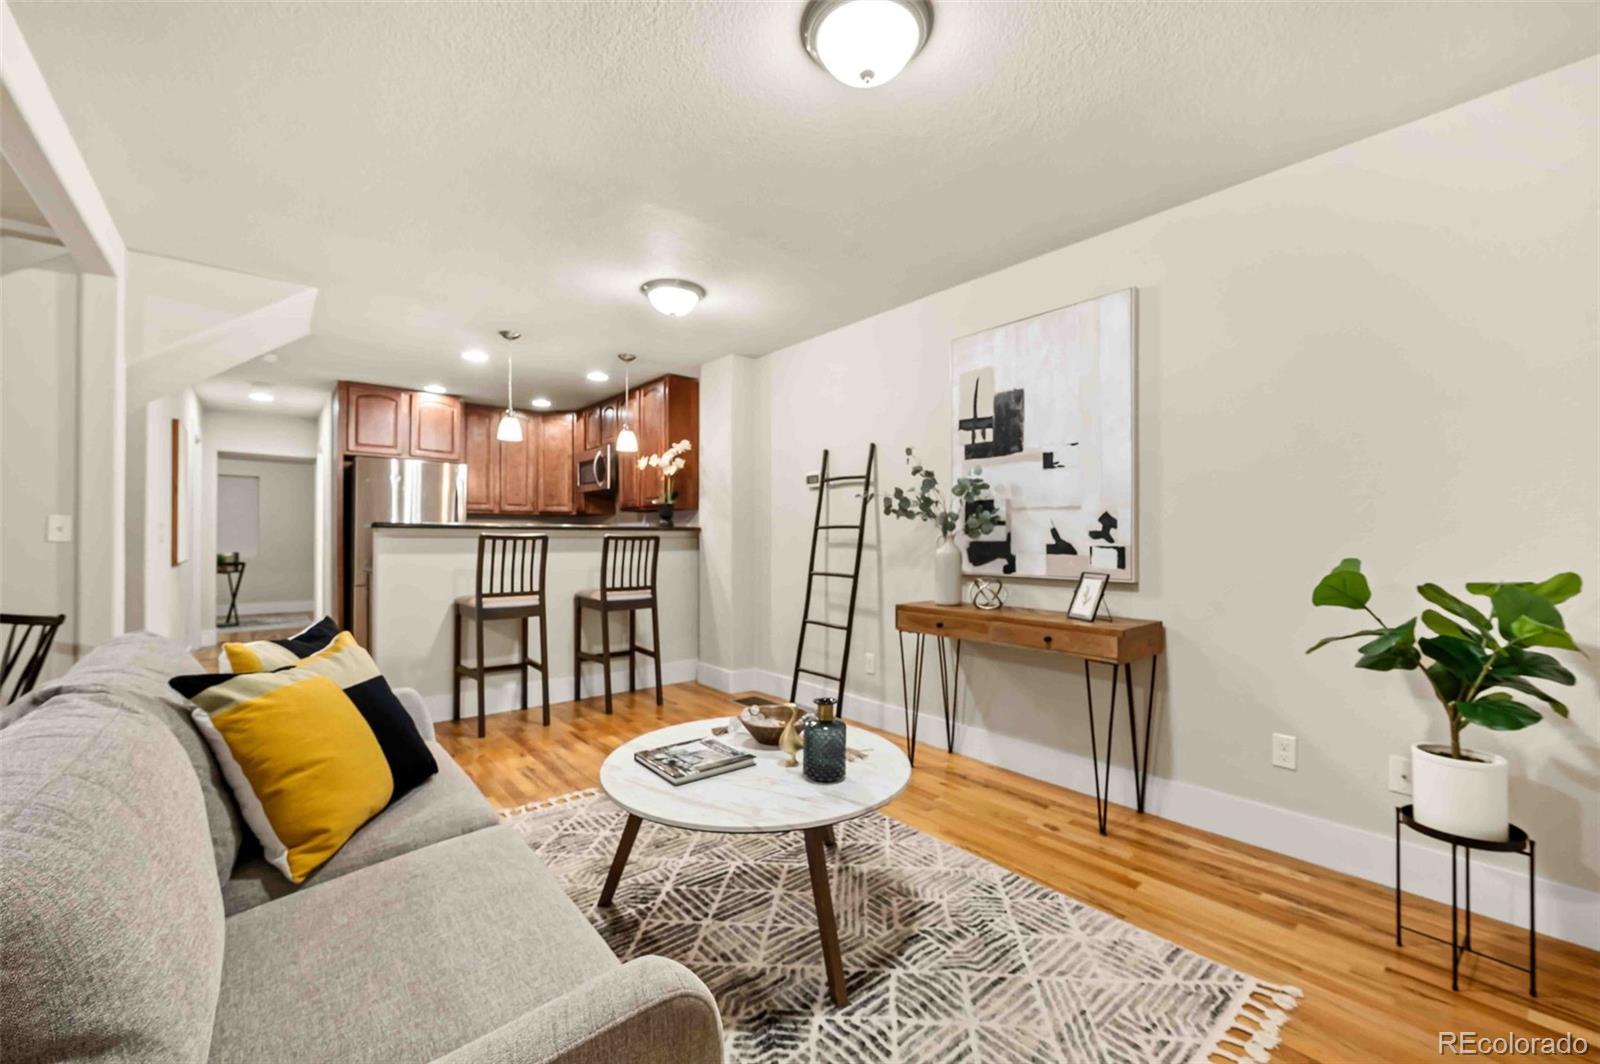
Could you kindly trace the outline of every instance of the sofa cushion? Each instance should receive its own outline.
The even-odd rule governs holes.
[[[617,967],[618,962],[538,858],[510,828],[497,826],[431,845],[229,918],[226,956],[211,1048],[213,1061],[257,1061],[268,1055],[279,1060],[428,1061],[471,1041],[580,983]]]
[[[59,679],[40,685],[26,698],[0,711],[0,729],[63,696],[76,695],[103,704],[141,711],[155,718],[177,738],[199,781],[204,803],[218,883],[226,881],[242,851],[248,854],[256,850],[255,840],[243,823],[239,810],[214,758],[190,721],[191,704],[167,685],[170,677],[195,671],[199,664],[177,642],[149,633],[136,633],[119,637],[95,649]]]
[[[6,1062],[90,1058],[198,1061],[207,1056],[224,954],[224,922],[203,798],[184,752],[167,729],[150,715],[63,693],[0,731],[0,895],[0,1001]]]
[[[280,897],[330,881],[373,864],[431,844],[497,824],[497,817],[472,781],[441,746],[431,742],[427,745],[440,769],[435,776],[394,803],[358,831],[330,860],[297,887],[261,858],[241,861],[223,888],[224,910],[231,915]]]
[[[284,639],[247,642],[225,642],[219,656],[219,671],[225,673],[246,673],[293,666],[325,648],[338,636],[340,628],[331,617],[326,617]]]

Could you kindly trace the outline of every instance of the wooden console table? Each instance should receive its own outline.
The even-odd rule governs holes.
[[[1165,646],[1164,626],[1161,621],[1130,619],[1087,622],[1068,619],[1064,612],[1011,607],[983,611],[971,606],[942,606],[927,601],[896,605],[896,626],[899,634],[903,697],[906,715],[908,756],[914,763],[917,723],[920,714],[926,639],[935,637],[939,665],[941,698],[945,720],[947,749],[954,752],[962,642],[1023,647],[1067,655],[1083,661],[1099,832],[1106,835],[1111,753],[1120,678],[1125,685],[1137,809],[1143,813],[1158,659]],[[1091,664],[1109,664],[1113,681],[1103,769],[1098,744],[1091,679]],[[1134,700],[1133,664],[1147,658],[1151,661],[1144,727],[1144,747],[1141,753]],[[907,680],[905,635],[914,635],[911,678]]]

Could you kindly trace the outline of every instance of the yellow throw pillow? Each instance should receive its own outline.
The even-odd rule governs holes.
[[[330,858],[360,827],[389,804],[394,783],[388,762],[368,722],[334,679],[299,668],[237,676],[190,696],[198,706],[191,712],[239,803],[243,818],[261,842],[265,859],[298,884]]]
[[[285,639],[244,643],[236,642],[225,642],[220,656],[220,672],[233,674],[265,671],[292,666],[326,648],[339,633],[339,626],[330,618],[325,618]]]

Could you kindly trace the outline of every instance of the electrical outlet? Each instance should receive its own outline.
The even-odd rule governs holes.
[[[71,515],[52,514],[47,517],[47,525],[46,538],[47,542],[62,543],[71,542],[73,538],[73,520]]]
[[[1388,760],[1388,789],[1392,792],[1407,795],[1412,794],[1411,765],[1409,758],[1403,755],[1396,755],[1390,754]]]
[[[1277,767],[1293,770],[1297,769],[1297,740],[1295,736],[1278,733],[1274,733],[1272,740],[1272,764]]]
[[[876,653],[869,651],[864,654],[864,670],[867,675],[876,675]]]

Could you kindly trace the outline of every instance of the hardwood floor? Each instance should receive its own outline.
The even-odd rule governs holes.
[[[883,812],[1197,952],[1265,980],[1296,985],[1306,992],[1272,1060],[1362,1062],[1439,1060],[1438,1032],[1474,1031],[1483,1036],[1579,1036],[1600,1056],[1600,954],[1542,936],[1539,941],[1539,998],[1527,998],[1525,976],[1471,956],[1464,958],[1461,993],[1449,990],[1449,948],[1411,936],[1403,949],[1393,943],[1393,895],[1384,887],[1115,805],[1108,838],[1095,831],[1094,799],[922,744],[909,789]],[[636,734],[672,723],[734,714],[729,696],[697,684],[669,685],[663,707],[645,693],[617,695],[609,718],[599,698],[552,707],[552,726],[542,727],[536,711],[491,715],[485,740],[476,739],[474,721],[437,725],[440,740],[496,806],[509,808],[597,785],[599,765],[611,750]],[[1475,946],[1517,960],[1525,958],[1526,932],[1488,919],[1474,919]],[[1407,894],[1407,922],[1448,936],[1448,907]]]

